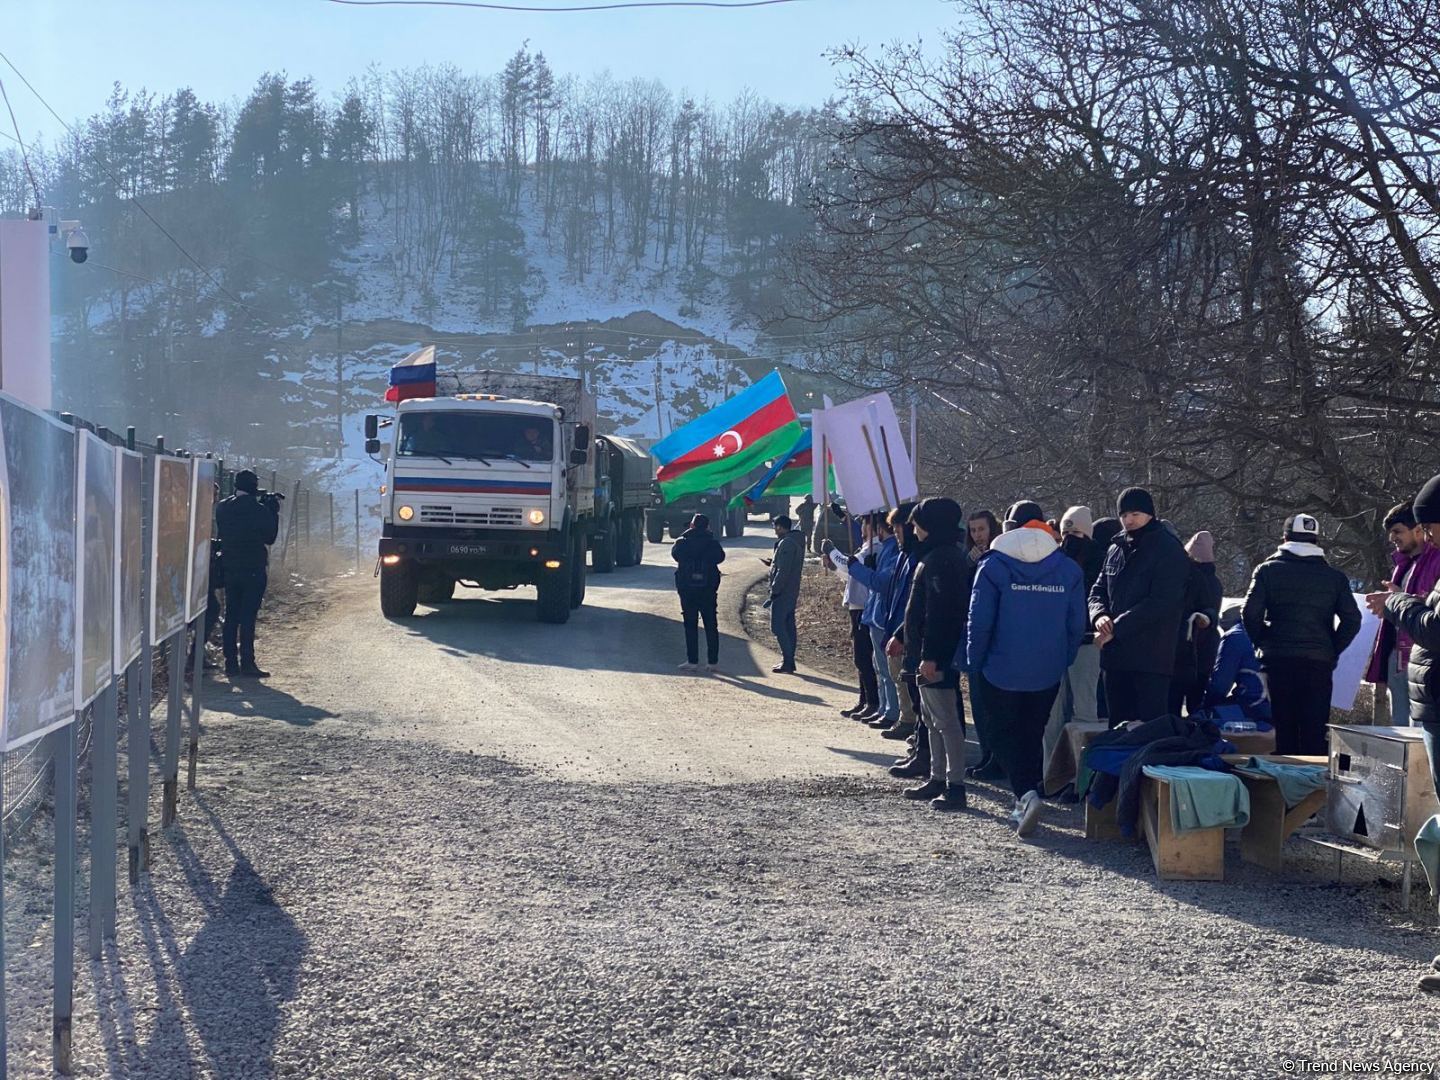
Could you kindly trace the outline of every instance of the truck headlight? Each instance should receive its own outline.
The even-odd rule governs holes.
[[[546,520],[546,514],[544,510],[538,508],[529,510],[527,517],[530,524],[534,526],[539,526],[544,524]]]
[[[397,517],[402,521],[409,521],[413,519],[414,515],[414,509],[408,505],[401,505],[397,511]]]

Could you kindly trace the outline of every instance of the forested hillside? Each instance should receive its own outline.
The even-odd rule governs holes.
[[[824,162],[823,113],[785,109],[748,96],[722,106],[681,97],[654,81],[604,77],[583,81],[553,72],[542,54],[521,49],[497,75],[477,75],[446,67],[367,73],[334,96],[305,78],[266,73],[243,103],[205,102],[191,93],[117,87],[99,113],[74,123],[63,142],[31,152],[46,203],[83,220],[95,247],[89,263],[56,265],[56,361],[67,406],[111,422],[137,421],[182,440],[215,431],[238,450],[321,459],[335,455],[380,391],[387,366],[419,342],[436,342],[453,361],[586,368],[612,403],[622,429],[656,435],[755,371],[804,349],[804,327],[762,326],[784,303],[783,249],[811,222],[805,198]],[[14,148],[0,155],[0,211],[18,213],[34,200]]]

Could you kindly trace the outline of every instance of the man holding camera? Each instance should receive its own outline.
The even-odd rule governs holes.
[[[226,675],[263,678],[270,674],[256,665],[254,648],[255,626],[267,584],[268,547],[277,539],[279,524],[279,495],[258,490],[258,478],[252,470],[242,470],[235,476],[235,494],[220,503],[216,511],[216,526],[223,553],[225,604],[223,639]]]

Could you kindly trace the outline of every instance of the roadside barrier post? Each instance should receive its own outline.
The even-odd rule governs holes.
[[[117,719],[118,696],[116,682],[112,682],[95,703],[92,721],[91,812],[91,872],[89,926],[89,957],[97,960],[102,954],[104,936],[113,932],[116,900],[116,843],[118,782]]]
[[[178,781],[185,654],[183,643],[187,629],[183,626],[170,637],[167,655],[169,666],[169,691],[166,703],[167,709],[165,751],[163,765],[162,828],[167,828],[176,821],[178,804]]]
[[[196,787],[196,779],[199,731],[199,723],[201,711],[201,689],[203,678],[204,648],[203,633],[204,617],[203,613],[195,623],[194,642],[190,652],[190,660],[192,673],[192,689],[190,704],[187,779],[187,790],[194,791]]]
[[[54,769],[54,936],[52,1038],[53,1066],[57,1072],[68,1075],[71,1071],[71,1052],[75,946],[74,926],[76,816],[76,724],[73,720],[52,734]]]

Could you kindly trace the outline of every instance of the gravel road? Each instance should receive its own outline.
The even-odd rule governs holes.
[[[1075,810],[1050,807],[1032,843],[1016,841],[1005,822],[1009,799],[977,787],[971,813],[946,817],[902,800],[881,769],[894,745],[836,714],[851,692],[829,676],[770,677],[771,654],[744,638],[737,614],[764,539],[756,534],[732,549],[722,606],[724,675],[685,677],[665,549],[650,547],[646,565],[592,580],[587,606],[564,628],[535,624],[527,594],[471,595],[402,624],[382,621],[369,579],[339,586],[319,617],[272,629],[262,656],[278,673],[265,687],[210,683],[198,798],[183,801],[180,826],[155,840],[155,868],[142,889],[122,892],[118,947],[99,965],[82,965],[75,1024],[77,1075],[124,1077],[903,1077],[1284,1076],[1283,1058],[1438,1060],[1440,1005],[1414,992],[1413,978],[1438,947],[1432,920],[1395,913],[1393,893],[1357,869],[1344,884],[1302,867],[1278,879],[1231,861],[1225,884],[1157,883],[1143,847],[1084,842]]]

